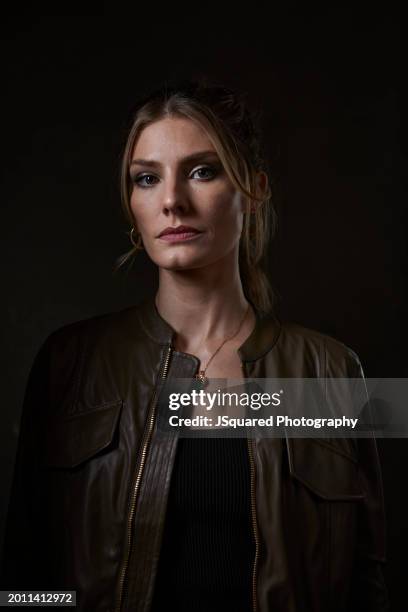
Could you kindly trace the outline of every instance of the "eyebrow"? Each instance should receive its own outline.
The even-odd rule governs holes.
[[[183,158],[179,161],[183,164],[190,162],[209,157],[217,157],[218,159],[218,154],[212,150],[206,151],[200,151],[187,156]],[[136,165],[155,167],[161,167],[162,165],[161,163],[155,160],[151,160],[138,158],[131,161],[130,165]]]

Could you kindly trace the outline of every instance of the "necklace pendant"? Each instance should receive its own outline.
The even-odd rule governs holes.
[[[195,376],[196,380],[198,380],[202,385],[204,388],[208,383],[208,379],[205,375],[205,371],[203,370],[199,371]]]

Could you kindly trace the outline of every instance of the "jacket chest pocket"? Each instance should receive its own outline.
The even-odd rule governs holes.
[[[119,400],[101,405],[81,413],[50,421],[46,425],[45,443],[41,453],[43,466],[54,468],[77,468],[94,457],[114,449],[117,445],[117,439],[118,427],[123,401]]]
[[[42,535],[45,551],[44,567],[53,567],[55,588],[60,584],[82,593],[84,585],[92,592],[100,580],[112,580],[120,553],[126,500],[121,483],[116,482],[122,472],[119,428],[123,402],[119,400],[98,406],[81,413],[48,421],[40,452],[41,466],[35,488],[36,497],[33,501],[37,517],[36,527]]]
[[[358,501],[364,498],[359,480],[358,465],[357,460],[350,450],[334,443],[318,439],[291,439],[286,439],[288,455],[289,471],[292,478],[299,482],[318,498],[322,500],[333,501]]]
[[[317,600],[310,602],[310,609],[321,609],[317,605],[316,601],[325,602],[322,609],[329,610],[345,609],[345,602],[348,595],[358,538],[359,526],[359,514],[364,504],[365,496],[360,477],[359,465],[356,458],[347,446],[340,443],[317,439],[287,439],[288,470],[289,474],[285,500],[285,508],[289,553],[296,575],[315,585],[313,595]]]

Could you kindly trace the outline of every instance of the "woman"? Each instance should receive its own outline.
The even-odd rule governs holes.
[[[143,247],[160,272],[157,295],[133,308],[71,324],[51,334],[38,353],[27,386],[6,539],[4,588],[76,590],[78,609],[96,611],[199,610],[318,611],[387,610],[387,598],[380,566],[385,560],[383,500],[378,458],[374,440],[333,440],[261,438],[181,438],[176,430],[164,433],[157,428],[159,386],[163,379],[194,378],[203,385],[213,378],[357,378],[363,376],[358,356],[337,340],[296,325],[283,325],[273,316],[270,287],[260,265],[266,247],[271,213],[268,180],[251,117],[239,96],[223,88],[191,83],[158,91],[139,103],[123,156],[122,189],[124,207],[131,226],[132,251],[121,260]]]

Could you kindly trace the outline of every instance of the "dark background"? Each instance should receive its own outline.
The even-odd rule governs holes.
[[[265,147],[272,170],[279,226],[269,257],[270,273],[278,298],[277,309],[281,317],[329,333],[352,347],[359,354],[367,377],[408,377],[406,351],[407,202],[404,181],[408,153],[401,133],[405,116],[406,51],[402,31],[402,15],[388,13],[341,10],[323,15],[305,11],[283,16],[247,6],[242,24],[229,20],[222,23],[211,5],[192,6],[185,18],[166,20],[156,7],[147,5],[132,15],[123,10],[84,16],[43,16],[24,14],[3,19],[1,26],[2,148],[2,260],[3,398],[0,447],[2,456],[0,528],[3,532],[24,388],[33,357],[47,334],[63,324],[134,304],[155,288],[156,272],[142,253],[130,272],[112,273],[115,259],[128,249],[127,226],[120,213],[118,167],[130,110],[138,96],[172,78],[204,75],[247,93],[251,105],[262,110]],[[380,440],[388,522],[388,564],[386,576],[396,611],[402,609],[408,539],[406,477],[408,446],[406,440]]]

